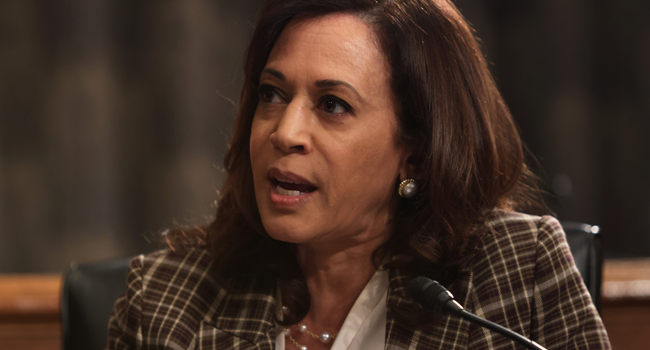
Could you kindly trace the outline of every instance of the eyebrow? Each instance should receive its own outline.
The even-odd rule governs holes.
[[[362,99],[360,95],[353,86],[343,81],[337,80],[326,79],[324,80],[319,80],[314,84],[318,87],[327,87],[344,86],[348,88],[353,92],[361,99]]]
[[[284,74],[274,69],[270,68],[266,68],[261,72],[266,72],[274,76],[282,81],[286,81],[286,78]]]
[[[362,100],[361,96],[356,90],[353,86],[346,82],[338,80],[326,79],[316,81],[315,86],[321,88],[326,87],[330,87],[343,86],[349,88],[353,92]],[[270,74],[282,81],[286,81],[286,78],[284,74],[277,70],[272,68],[266,68],[261,72],[265,72]]]

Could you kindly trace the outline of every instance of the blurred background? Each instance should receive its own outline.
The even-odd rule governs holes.
[[[90,261],[126,257],[157,248],[146,240],[168,227],[207,223],[215,211],[214,202],[225,175],[220,167],[234,120],[242,76],[242,58],[261,0],[216,1],[88,0],[1,0],[0,5],[0,273],[62,272],[71,261]],[[457,0],[457,4],[478,32],[493,72],[531,152],[531,166],[546,184],[549,205],[561,220],[583,221],[601,226],[607,258],[650,257],[650,162],[650,21],[650,0]]]

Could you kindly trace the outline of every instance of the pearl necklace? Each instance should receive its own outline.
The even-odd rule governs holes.
[[[306,325],[301,324],[297,327],[301,333],[306,333],[312,337],[319,340],[325,344],[329,343],[333,339],[339,334],[330,335],[328,332],[324,332],[318,335],[308,330]],[[308,350],[307,346],[302,345],[297,342],[291,335],[291,328],[284,328],[284,334],[288,336],[291,341],[295,346],[301,350]]]

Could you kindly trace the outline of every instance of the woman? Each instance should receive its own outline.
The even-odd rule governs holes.
[[[229,174],[223,187],[215,221],[208,228],[167,234],[170,249],[132,260],[126,295],[118,300],[110,321],[108,348],[221,349],[475,349],[514,348],[511,341],[458,319],[424,313],[405,292],[411,278],[422,274],[444,283],[468,310],[529,337],[548,348],[609,349],[606,332],[574,265],[559,224],[554,218],[529,216],[512,211],[534,200],[517,129],[494,83],[468,24],[449,0],[293,0],[269,0],[263,8],[245,59],[245,78],[234,136],[224,164]]]

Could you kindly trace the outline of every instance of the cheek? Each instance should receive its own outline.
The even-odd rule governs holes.
[[[257,119],[254,119],[252,124],[251,131],[249,146],[249,153],[252,167],[255,169],[256,164],[260,159],[260,154],[263,145],[266,139],[264,129],[262,124]]]
[[[360,195],[363,193],[373,193],[380,196],[390,190],[399,173],[400,157],[401,153],[394,145],[392,136],[385,132],[372,133],[373,137],[365,137],[359,140],[345,149],[342,148],[338,149],[338,158],[342,160],[340,164],[342,169],[342,182],[346,183],[347,191]]]
[[[254,120],[251,131],[249,146],[249,153],[251,168],[256,195],[261,190],[260,186],[263,186],[263,183],[266,178],[265,170],[267,166],[266,161],[269,157],[265,157],[264,152],[267,138],[263,130]]]

